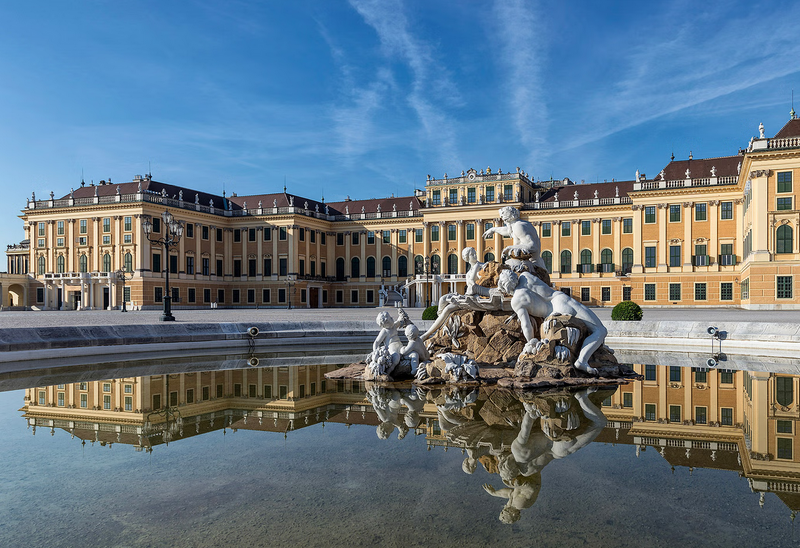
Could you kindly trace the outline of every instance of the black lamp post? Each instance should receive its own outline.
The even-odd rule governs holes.
[[[292,309],[292,294],[294,286],[295,281],[294,280],[294,275],[290,274],[286,278],[287,290],[287,303],[288,301],[287,309]]]
[[[169,283],[169,251],[170,247],[176,246],[183,235],[183,224],[175,219],[167,209],[161,216],[163,224],[164,237],[158,238],[151,237],[153,226],[151,221],[146,218],[142,224],[147,239],[152,243],[164,246],[165,256],[165,294],[162,299],[164,303],[162,316],[160,317],[160,321],[175,321],[175,317],[171,314],[171,293]]]
[[[126,272],[124,269],[120,269],[116,273],[117,278],[122,281],[122,305],[121,312],[127,312],[126,306],[125,291],[125,283],[127,280],[126,276]]]

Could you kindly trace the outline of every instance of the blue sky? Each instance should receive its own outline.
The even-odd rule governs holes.
[[[82,179],[126,181],[150,168],[156,180],[214,192],[259,193],[277,191],[286,183],[290,192],[331,201],[409,193],[424,186],[426,175],[454,174],[471,167],[513,170],[518,166],[536,178],[565,177],[585,182],[632,178],[637,169],[653,178],[675,153],[676,158],[734,155],[764,123],[770,136],[788,120],[792,88],[797,88],[800,111],[800,41],[796,31],[800,2],[570,2],[443,0],[151,1],[5,2],[0,5],[0,160],[5,198],[0,205],[0,231],[7,245],[23,238],[18,215],[28,196],[64,195]]]

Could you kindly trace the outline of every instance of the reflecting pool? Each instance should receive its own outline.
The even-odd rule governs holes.
[[[232,360],[220,357],[220,367],[194,371],[184,363],[160,363],[155,374],[144,367],[126,369],[140,376],[98,379],[99,369],[45,376],[58,384],[0,391],[1,458],[0,546],[450,546],[796,546],[800,537],[792,525],[800,502],[800,467],[797,462],[798,375],[636,364],[644,380],[615,388],[526,394],[496,389],[389,389],[354,381],[327,381],[323,375],[336,365],[225,368]]]

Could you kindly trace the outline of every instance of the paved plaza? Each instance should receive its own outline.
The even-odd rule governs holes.
[[[280,309],[264,309],[246,308],[232,309],[172,310],[177,322],[200,323],[229,322],[244,322],[346,320],[373,320],[379,310],[388,310],[395,316],[395,311],[389,307],[381,309],[372,308]],[[0,328],[109,325],[137,325],[158,323],[161,310],[129,311],[125,313],[119,311],[86,310],[80,311],[0,311]],[[719,322],[760,322],[794,324],[800,323],[800,310],[774,311],[752,311],[737,309],[725,309],[703,308],[685,309],[644,309],[644,320],[654,321]],[[592,308],[602,321],[610,321],[611,308]],[[407,308],[407,312],[412,321],[421,319],[423,308]]]

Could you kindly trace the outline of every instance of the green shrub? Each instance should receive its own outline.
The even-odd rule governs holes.
[[[624,301],[617,304],[613,309],[611,315],[612,320],[617,321],[641,321],[643,314],[641,307],[636,303],[632,301]]]
[[[427,308],[423,311],[422,318],[424,320],[437,320],[438,305],[434,305]]]

